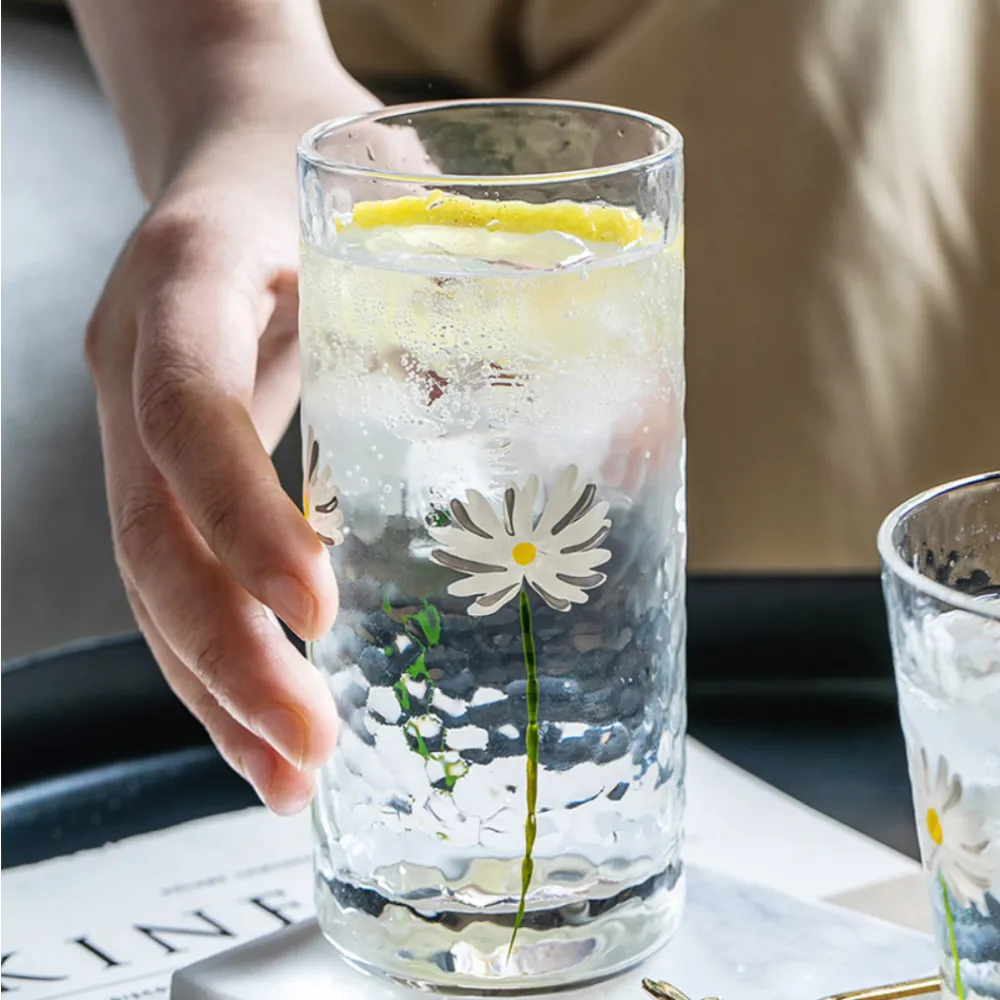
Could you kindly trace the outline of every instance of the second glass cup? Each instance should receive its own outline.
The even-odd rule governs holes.
[[[893,647],[901,718],[907,748],[919,840],[934,919],[944,997],[954,1000],[978,1000],[1000,996],[1000,471],[933,489],[905,503],[887,518],[878,534],[885,596]]]
[[[535,989],[600,978],[633,964],[668,939],[680,916],[685,703],[682,156],[680,135],[665,122],[628,111],[569,103],[510,101],[421,105],[320,125],[300,145],[302,252],[300,284],[306,515],[328,548],[341,587],[341,612],[330,635],[310,645],[311,660],[328,678],[342,719],[338,747],[319,779],[315,816],[318,914],[325,934],[351,959],[400,979],[454,989]]]

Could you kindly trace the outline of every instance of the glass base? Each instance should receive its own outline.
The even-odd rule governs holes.
[[[325,935],[351,963],[410,986],[459,994],[524,994],[590,984],[627,970],[663,946],[676,931],[683,906],[684,878],[676,869],[668,869],[609,898],[572,901],[556,907],[532,910],[524,916],[512,954],[507,958],[516,910],[483,912],[470,910],[421,910],[338,880],[317,880],[318,921]]]

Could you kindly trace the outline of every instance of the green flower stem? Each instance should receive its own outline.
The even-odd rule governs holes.
[[[533,872],[532,853],[536,835],[536,816],[539,745],[539,691],[536,656],[532,625],[530,602],[526,590],[522,588],[520,595],[520,617],[523,651],[526,673],[526,697],[528,721],[526,731],[526,801],[525,848],[522,866],[520,899],[507,955],[509,959],[525,913],[527,894]]]
[[[938,878],[941,888],[950,944],[954,961],[954,972],[956,989],[959,1000],[965,1000],[965,992],[961,977],[959,955],[957,947],[954,922],[949,893],[943,874],[939,869]]]

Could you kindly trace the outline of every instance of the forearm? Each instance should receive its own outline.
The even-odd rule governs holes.
[[[83,40],[125,132],[140,185],[148,198],[154,198],[180,165],[198,136],[207,132],[281,121],[302,129],[320,118],[369,109],[376,104],[374,98],[351,78],[339,64],[330,45],[315,1],[307,0],[69,0]]]

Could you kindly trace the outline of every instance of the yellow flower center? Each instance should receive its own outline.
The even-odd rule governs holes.
[[[536,546],[531,543],[525,542],[521,542],[514,546],[512,552],[512,556],[515,562],[521,566],[527,566],[535,559],[537,552]]]
[[[940,846],[943,840],[943,832],[941,822],[937,812],[932,808],[928,808],[926,816],[926,822],[929,833],[933,841]]]

